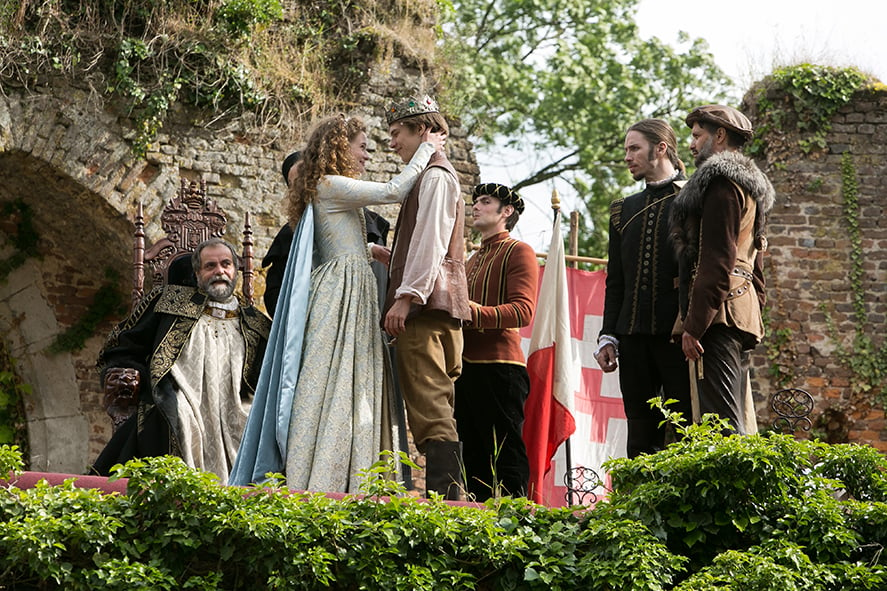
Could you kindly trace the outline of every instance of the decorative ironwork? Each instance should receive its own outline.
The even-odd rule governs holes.
[[[770,396],[770,408],[778,416],[772,423],[774,429],[787,433],[795,432],[799,427],[806,432],[812,428],[812,423],[809,417],[814,407],[813,397],[806,391],[796,388],[791,388],[778,391]]]
[[[596,503],[598,499],[597,490],[604,488],[604,483],[595,470],[581,466],[577,466],[565,473],[564,479],[564,483],[567,489],[565,496],[566,502],[570,505],[590,505]]]

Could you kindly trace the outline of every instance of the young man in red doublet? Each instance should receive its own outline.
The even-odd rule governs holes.
[[[529,476],[528,458],[522,436],[524,405],[529,392],[529,381],[518,329],[531,323],[535,311],[538,274],[538,263],[532,247],[511,237],[509,233],[525,208],[521,197],[504,185],[489,183],[476,186],[473,192],[473,226],[482,236],[482,246],[468,261],[466,270],[472,318],[463,329],[464,342],[462,375],[456,382],[456,418],[458,430],[462,443],[468,490],[478,502],[498,493],[513,496],[526,496]]]

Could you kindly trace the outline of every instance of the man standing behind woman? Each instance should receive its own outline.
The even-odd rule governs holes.
[[[297,172],[288,189],[289,216],[295,232],[255,400],[230,481],[233,485],[263,481],[266,473],[285,471],[287,487],[305,490],[355,492],[358,486],[357,473],[378,460],[380,451],[392,448],[389,390],[384,370],[384,345],[377,327],[379,317],[376,280],[370,268],[371,252],[367,245],[362,206],[403,201],[432,156],[442,152],[445,134],[425,131],[405,171],[386,184],[356,180],[368,159],[366,128],[360,119],[337,116],[320,121],[309,138]]]

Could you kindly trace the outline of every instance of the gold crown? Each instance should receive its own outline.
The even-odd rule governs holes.
[[[438,103],[428,95],[425,95],[420,99],[409,97],[402,102],[392,105],[387,111],[387,121],[389,125],[398,120],[411,116],[429,113],[439,113]]]

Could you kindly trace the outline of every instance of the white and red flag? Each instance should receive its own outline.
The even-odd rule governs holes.
[[[550,506],[568,505],[565,475],[574,467],[591,468],[601,477],[609,489],[609,480],[602,468],[603,462],[612,457],[622,457],[625,453],[627,430],[617,372],[603,374],[593,357],[602,321],[606,275],[605,271],[589,272],[566,268],[558,219],[547,261],[542,271],[534,324],[521,330],[530,380],[530,393],[525,408],[524,438],[529,458],[531,498],[536,502]],[[570,437],[571,455],[568,463],[563,443]],[[573,496],[571,504],[587,500]],[[605,491],[599,489],[595,492],[599,498]],[[574,482],[573,489],[581,483]]]
[[[525,419],[523,434],[529,459],[530,473],[529,487],[531,499],[540,504],[552,504],[552,499],[545,499],[544,479],[551,468],[551,460],[555,452],[575,430],[575,421],[572,413],[574,394],[576,388],[575,371],[577,364],[573,354],[570,331],[570,315],[564,251],[560,228],[560,210],[555,213],[551,244],[540,284],[534,321],[532,325],[527,362],[530,384],[529,396],[525,405]]]

